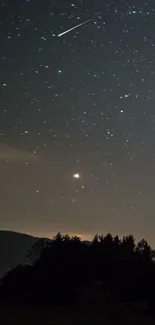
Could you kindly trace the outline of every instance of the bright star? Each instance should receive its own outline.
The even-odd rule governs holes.
[[[73,178],[78,179],[80,178],[80,174],[79,173],[75,173],[73,176]]]

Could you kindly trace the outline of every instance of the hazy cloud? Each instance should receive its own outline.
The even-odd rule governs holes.
[[[37,154],[33,152],[31,152],[25,149],[19,149],[11,147],[5,144],[0,143],[0,161],[5,161],[7,160],[11,162],[17,163],[23,161],[25,162],[28,161],[34,162],[40,158],[41,157]]]

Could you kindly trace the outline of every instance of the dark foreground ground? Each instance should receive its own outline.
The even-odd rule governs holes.
[[[113,324],[126,325],[130,324],[133,325],[151,325],[155,324],[155,317],[148,315],[144,308],[140,310],[136,310],[128,306],[119,305],[119,306],[105,308],[107,309],[103,311],[87,309],[79,310],[79,308],[59,308],[43,307],[17,306],[6,306],[0,307],[0,325],[10,325],[14,324],[19,325],[39,325],[43,324],[64,325],[103,325],[109,325]]]

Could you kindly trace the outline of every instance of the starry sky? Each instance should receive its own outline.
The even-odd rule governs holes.
[[[13,230],[50,237],[57,231],[73,234],[79,234],[84,238],[90,238],[93,234],[110,232],[121,236],[131,233],[138,238],[145,237],[151,245],[155,245],[154,229],[155,225],[155,59],[155,0],[39,0],[2,0],[0,4],[0,178],[0,228]],[[88,23],[60,37],[57,35],[87,20],[91,19]]]

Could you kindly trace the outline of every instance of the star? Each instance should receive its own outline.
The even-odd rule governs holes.
[[[74,175],[73,173],[73,178],[75,179],[79,179],[80,178],[80,174],[79,173],[75,173]]]

